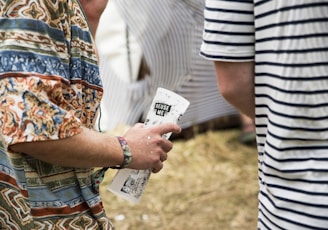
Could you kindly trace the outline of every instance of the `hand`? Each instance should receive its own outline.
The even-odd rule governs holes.
[[[127,132],[124,136],[127,142],[132,154],[133,160],[129,168],[138,169],[153,169],[152,171],[155,173],[159,172],[163,167],[163,162],[167,160],[168,156],[167,153],[171,150],[173,146],[172,142],[163,138],[162,135],[169,132],[178,133],[182,130],[178,125],[171,123],[167,123],[147,128],[144,127],[143,124],[137,124],[129,130]]]

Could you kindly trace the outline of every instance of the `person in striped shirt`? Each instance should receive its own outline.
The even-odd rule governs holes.
[[[204,31],[200,54],[205,58],[215,62],[218,85],[223,96],[237,108],[255,119],[258,151],[259,195],[258,229],[287,229],[291,230],[320,229],[328,229],[328,40],[328,0],[322,0],[244,0],[238,1],[206,0]]]

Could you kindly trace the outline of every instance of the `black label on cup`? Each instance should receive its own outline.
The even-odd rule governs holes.
[[[155,110],[155,114],[159,116],[163,116],[164,117],[166,113],[170,112],[171,108],[171,105],[170,105],[163,103],[155,103],[154,110]]]

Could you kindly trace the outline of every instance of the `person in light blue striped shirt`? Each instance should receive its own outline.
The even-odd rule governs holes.
[[[233,105],[250,116],[255,118],[257,136],[259,179],[259,204],[258,229],[288,229],[292,230],[319,229],[328,229],[328,40],[328,0],[291,0],[287,1],[279,0],[245,0],[241,1],[207,0],[204,12],[205,23],[200,55],[215,62],[217,77],[222,95]]]

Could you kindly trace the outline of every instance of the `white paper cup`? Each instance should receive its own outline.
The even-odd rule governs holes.
[[[146,128],[149,127],[161,124],[170,122],[177,123],[179,119],[185,112],[189,106],[190,102],[181,96],[169,90],[162,88],[158,88],[157,90],[144,124]],[[142,195],[149,179],[151,173],[151,169],[146,170],[120,169],[116,174],[108,188],[109,191],[120,197],[133,203],[139,203]],[[163,138],[168,139],[172,133],[163,134]]]

